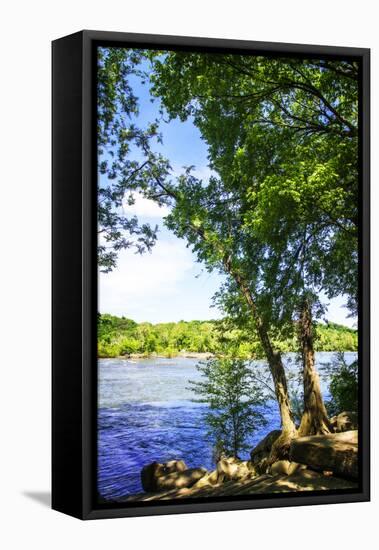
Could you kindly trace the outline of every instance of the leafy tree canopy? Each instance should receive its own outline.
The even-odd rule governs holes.
[[[341,294],[347,295],[352,313],[356,311],[357,289],[357,256],[358,160],[357,149],[358,127],[358,67],[354,61],[308,60],[229,55],[174,52],[154,57],[153,92],[159,96],[171,117],[192,118],[208,144],[210,165],[218,175],[207,184],[197,180],[189,173],[179,181],[176,208],[168,222],[179,236],[185,236],[197,251],[200,260],[224,270],[226,260],[235,264],[230,266],[248,279],[250,288],[265,302],[260,309],[273,319],[288,318],[296,305],[296,297],[306,291],[316,293],[322,289],[331,298]]]

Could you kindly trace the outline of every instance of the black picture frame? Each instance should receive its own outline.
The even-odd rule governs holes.
[[[137,34],[85,30],[54,41],[52,45],[52,94],[53,98],[52,147],[53,212],[52,321],[52,508],[81,519],[90,519],[180,513],[369,501],[370,495],[370,205],[370,50],[360,48],[273,43],[233,40]],[[96,113],[95,50],[98,45],[246,53],[275,54],[296,56],[351,57],[359,61],[361,69],[359,126],[360,134],[360,251],[359,372],[360,404],[359,455],[361,477],[359,491],[295,493],[234,500],[227,499],[192,501],[102,505],[96,502],[95,486],[96,476],[96,420],[97,398],[96,317],[97,307],[96,220]]]

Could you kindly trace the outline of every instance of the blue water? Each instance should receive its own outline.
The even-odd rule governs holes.
[[[194,359],[177,358],[171,359],[151,358],[131,361],[124,359],[105,359],[99,361],[98,432],[98,491],[103,498],[112,499],[141,492],[140,471],[145,464],[155,461],[164,462],[174,459],[183,459],[189,467],[204,467],[211,470],[214,466],[212,446],[206,435],[203,418],[207,406],[190,401],[194,396],[188,385],[188,380],[200,379],[196,366],[198,360]],[[256,431],[250,441],[251,448],[271,430],[281,427],[276,403],[269,402],[265,411],[267,425]],[[333,358],[333,353],[319,353],[316,358],[318,364],[329,362]],[[293,368],[293,356],[289,354],[284,358],[288,368]],[[357,354],[346,354],[348,360],[354,360]],[[325,397],[327,386],[325,380],[321,385]],[[262,364],[257,363],[256,367],[260,368]]]

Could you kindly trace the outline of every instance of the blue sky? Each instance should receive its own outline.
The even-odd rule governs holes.
[[[197,262],[195,257],[184,241],[177,238],[163,226],[163,216],[168,213],[167,208],[159,206],[137,194],[134,206],[124,205],[125,214],[136,215],[141,223],[148,223],[159,226],[158,242],[151,253],[137,254],[131,249],[119,252],[118,266],[113,272],[99,275],[99,312],[123,315],[138,322],[148,321],[153,323],[186,320],[219,318],[221,313],[210,305],[212,297],[222,282],[222,276],[215,273],[210,274]],[[175,174],[179,174],[184,166],[195,165],[194,173],[205,180],[210,176],[211,172],[208,166],[207,148],[198,130],[190,120],[183,122],[175,120],[162,124],[163,144],[161,150],[166,158],[170,159]],[[141,127],[152,121],[158,114],[158,102],[151,103],[147,85],[142,85],[138,79],[134,78],[132,83],[135,93],[140,98],[140,114],[136,122]],[[343,296],[328,301],[330,305],[325,316],[328,320],[351,326],[355,325],[356,319],[346,318],[348,312],[343,306],[345,301]]]

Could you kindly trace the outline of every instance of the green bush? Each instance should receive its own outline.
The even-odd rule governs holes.
[[[191,389],[198,397],[193,401],[208,404],[210,410],[203,416],[208,429],[208,436],[213,443],[214,448],[228,456],[238,457],[241,452],[248,449],[247,439],[257,428],[267,422],[258,407],[263,405],[264,399],[260,385],[256,384],[251,372],[245,361],[235,357],[224,357],[212,358],[204,362],[200,362],[197,367],[202,376],[202,381],[189,381]]]
[[[139,351],[140,344],[138,340],[132,339],[124,339],[120,342],[119,347],[119,355],[127,355],[131,354],[136,353]]]
[[[358,362],[356,361],[349,365],[343,365],[338,373],[334,374],[332,377],[329,388],[332,399],[329,408],[330,413],[337,414],[343,411],[349,411],[358,412]]]
[[[348,364],[345,359],[343,353],[340,352],[335,361],[324,369],[329,377],[329,391],[331,398],[326,404],[329,415],[334,415],[344,411],[349,411],[358,412],[358,360]]]

